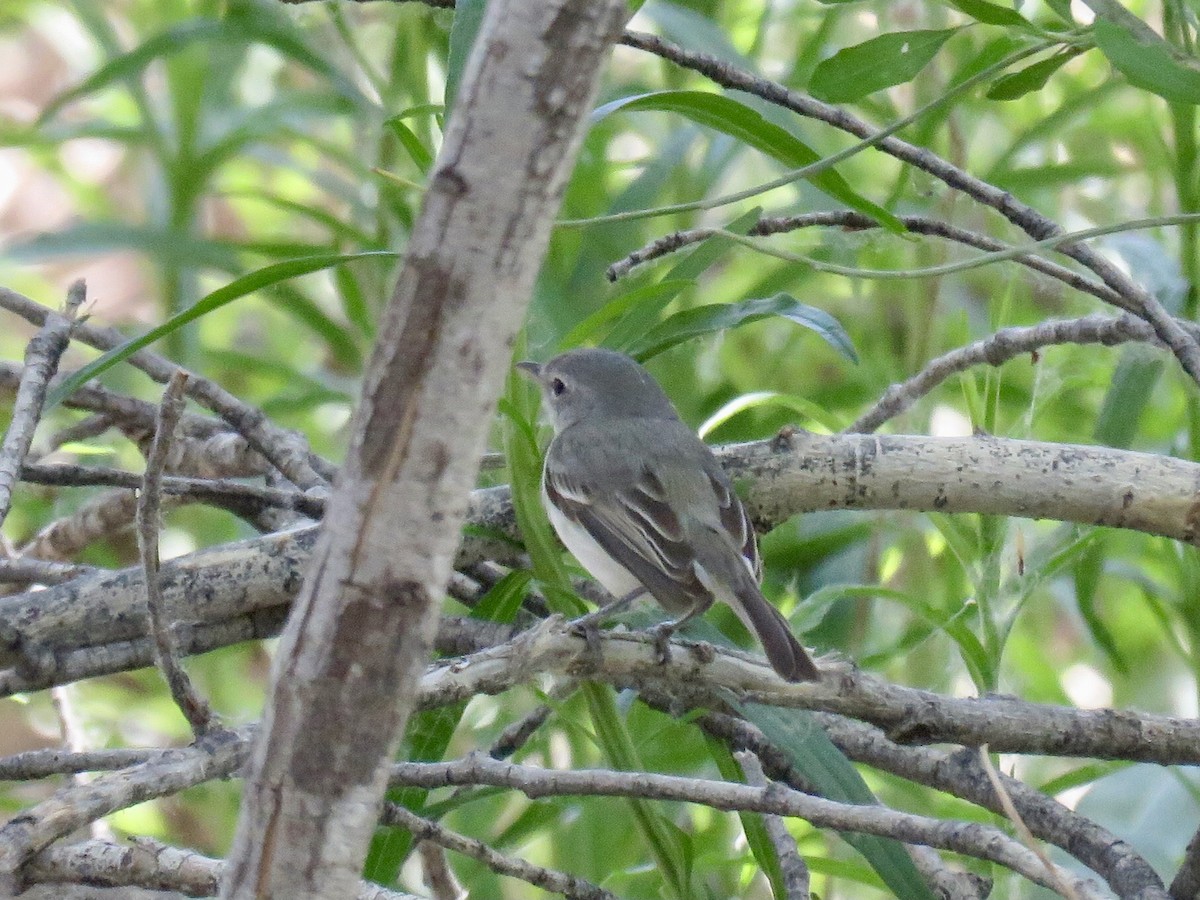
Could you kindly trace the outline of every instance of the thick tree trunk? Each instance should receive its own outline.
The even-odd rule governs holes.
[[[223,893],[226,898],[342,898],[354,895],[369,836],[375,826],[386,773],[410,711],[416,678],[424,665],[494,405],[595,93],[600,67],[624,20],[624,0],[494,0],[488,7],[394,295],[385,315],[353,427],[353,437],[305,584],[283,636],[275,668],[273,692],[247,778],[243,807]]]

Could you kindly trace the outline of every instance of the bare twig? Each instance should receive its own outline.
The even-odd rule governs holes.
[[[84,441],[97,437],[112,428],[114,423],[111,415],[106,413],[97,413],[54,433],[47,441],[47,451],[52,452],[69,443]]]
[[[713,56],[688,50],[651,34],[626,31],[621,40],[622,44],[654,54],[698,73],[724,87],[745,91],[800,115],[818,120],[863,139],[874,136],[875,128],[841,108],[827,104],[736,67]],[[876,149],[912,165],[1000,213],[1036,240],[1043,240],[1062,233],[1059,225],[1006,192],[970,174],[926,149],[908,143],[892,135],[877,141]],[[1058,246],[1058,250],[1095,272],[1119,297],[1118,307],[1146,320],[1192,378],[1200,382],[1200,343],[1173,319],[1158,300],[1087,245],[1077,242]]]
[[[501,854],[481,841],[458,834],[433,821],[418,816],[401,806],[387,801],[383,809],[382,823],[404,828],[420,840],[433,842],[448,849],[475,859],[500,874],[516,878],[543,889],[556,892],[574,900],[618,900],[613,894],[580,878]]]
[[[1039,839],[1061,847],[1104,878],[1118,896],[1160,900],[1166,897],[1162,882],[1155,870],[1125,841],[1026,784],[1001,774],[1001,784],[1030,830]],[[972,746],[952,753],[926,747],[902,746],[890,740],[880,729],[841,717],[819,713],[815,716],[831,739],[849,758],[961,798],[999,814],[1004,812]],[[762,755],[763,750],[752,742],[750,747]]]
[[[214,742],[166,752],[131,768],[103,775],[91,783],[63,787],[45,800],[23,811],[0,827],[0,893],[19,894],[22,881],[22,869],[32,856],[58,839],[98,818],[147,800],[173,794],[206,781],[229,777],[240,767],[249,746],[245,734],[221,733]]]
[[[296,485],[302,489],[324,488],[332,477],[333,469],[331,464],[310,452],[302,435],[274,426],[262,411],[243,402],[212,381],[194,373],[189,373],[188,396],[217,414]],[[0,306],[36,324],[42,325],[50,311],[43,306],[12,290],[0,287]],[[143,349],[130,356],[127,361],[144,372],[157,382],[165,384],[179,367],[158,354]],[[116,329],[83,323],[76,328],[76,336],[86,344],[103,350],[113,349],[125,343],[126,338]]]
[[[1094,315],[1075,319],[1046,321],[1034,326],[1005,328],[983,339],[951,351],[927,363],[921,371],[904,382],[891,385],[871,408],[844,430],[849,433],[871,433],[892,418],[903,412],[950,377],[976,365],[998,366],[1022,354],[1034,352],[1053,345],[1074,344],[1098,344],[1109,346],[1131,341],[1158,342],[1148,323],[1129,314],[1116,317]]]
[[[45,526],[27,543],[21,547],[21,556],[47,560],[65,560],[75,556],[93,542],[128,530],[133,524],[136,513],[136,494],[131,491],[105,492],[87,500],[74,512]]]
[[[100,570],[91,566],[30,558],[16,558],[0,561],[0,583],[27,584],[58,584],[68,582],[86,575],[94,574]]]
[[[14,669],[0,669],[0,697],[43,689],[58,684],[154,665],[154,647],[150,637],[109,641],[63,652],[43,652],[35,646],[29,654],[28,664]],[[174,636],[180,652],[192,655],[250,640],[264,640],[278,636],[288,613],[288,606],[283,604],[253,609],[250,613],[223,618],[211,624],[188,623],[185,627],[176,627]],[[512,627],[474,619],[442,617],[434,645],[437,652],[450,656],[464,655],[507,641],[515,631]]]
[[[876,724],[896,743],[954,743],[973,747],[985,743],[1002,752],[1147,761],[1168,764],[1200,764],[1200,720],[1121,710],[1087,710],[1033,703],[1001,696],[958,698],[896,685],[825,658],[817,662],[827,677],[820,682],[792,686],[774,677],[762,657],[696,642],[677,641],[671,660],[665,665],[654,656],[651,637],[643,633],[602,632],[599,636],[599,660],[568,623],[549,621],[503,644],[462,659],[432,664],[421,680],[419,703],[423,709],[466,700],[478,694],[497,695],[539,673],[593,677],[622,689],[668,692],[680,709],[723,709],[729,690],[746,700],[781,707],[825,710]]]
[[[1191,838],[1186,848],[1183,861],[1170,886],[1169,893],[1171,900],[1196,900],[1200,895],[1200,829]]]
[[[775,850],[781,869],[787,900],[810,900],[810,874],[806,863],[799,853],[795,840],[780,817],[774,814],[764,813],[762,819],[768,837]],[[740,751],[734,754],[746,777],[747,785],[766,789],[769,783],[758,757],[750,751]]]
[[[179,660],[171,633],[160,586],[158,540],[160,509],[160,489],[172,436],[185,406],[184,393],[188,377],[184,371],[178,370],[170,380],[164,393],[154,439],[147,457],[145,474],[137,505],[138,545],[145,577],[147,613],[150,631],[154,643],[156,663],[169,686],[173,698],[198,739],[220,726],[207,702],[197,691]]]
[[[126,846],[110,842],[94,840],[48,847],[34,856],[24,870],[27,881],[34,883],[77,883],[118,887],[140,887],[152,889],[176,891],[191,897],[215,897],[224,865],[223,861],[206,857],[193,851],[171,847],[149,838],[139,837]],[[361,883],[353,896],[354,900],[420,900],[413,895],[389,890],[375,884]]]
[[[198,478],[164,475],[161,482],[161,491],[164,495],[189,498],[197,502],[210,502],[224,506],[247,507],[272,507],[296,511],[317,520],[324,514],[325,500],[296,490],[286,490],[246,484],[228,479]],[[22,467],[20,478],[25,482],[56,486],[109,486],[140,490],[142,476],[112,468],[82,466],[66,464],[27,464]]]
[[[817,212],[791,216],[761,218],[747,233],[752,236],[765,236],[814,227],[835,227],[856,230],[879,229],[878,223],[863,214],[847,210]],[[611,282],[623,277],[635,267],[706,239],[718,230],[713,228],[697,228],[665,235],[611,265],[606,274]],[[990,252],[1012,249],[1010,245],[991,237],[952,225],[937,219],[916,215],[899,217],[910,232],[934,236]],[[1029,255],[1016,258],[1012,261],[1111,304],[1119,305],[1121,297],[1110,287],[1041,257]]]
[[[983,745],[978,748],[978,757],[980,764],[996,794],[997,801],[1012,824],[1021,841],[1042,863],[1046,870],[1048,876],[1054,885],[1054,890],[1067,900],[1080,900],[1074,888],[1061,880],[1055,867],[1021,816],[1003,782],[990,759],[988,745]]]
[[[48,385],[77,325],[77,312],[86,298],[86,284],[78,280],[70,288],[62,314],[47,310],[39,331],[30,341],[26,349],[24,369],[18,390],[11,420],[0,449],[0,525],[4,522],[11,506],[12,492],[22,465],[31,445],[35,429],[40,419]]]
[[[674,776],[601,770],[546,770],[497,761],[477,752],[461,760],[439,763],[397,763],[391,769],[392,786],[432,788],[468,784],[483,784],[513,788],[533,799],[549,796],[616,796],[697,803],[724,811],[751,811],[804,818],[816,827],[872,834],[945,849],[997,863],[1044,887],[1055,888],[1038,858],[1019,843],[993,827],[906,814],[881,806],[845,804],[801,793],[776,783],[765,788]],[[1081,900],[1100,900],[1103,896],[1092,882],[1058,867],[1053,873],[1073,887]]]
[[[466,900],[467,894],[449,866],[444,847],[431,841],[417,841],[416,852],[421,859],[423,882],[430,892],[434,900]]]
[[[40,750],[32,750],[0,758],[0,781],[28,781],[59,775],[69,775],[82,772],[107,771],[126,768],[145,762],[162,751],[152,750],[128,749],[93,750],[74,752],[56,748]]]

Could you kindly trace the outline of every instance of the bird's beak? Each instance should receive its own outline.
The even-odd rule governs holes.
[[[542,366],[536,362],[530,361],[522,361],[515,364],[515,368],[523,374],[540,383]]]

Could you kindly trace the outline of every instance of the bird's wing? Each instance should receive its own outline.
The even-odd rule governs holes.
[[[698,605],[712,603],[712,595],[696,575],[694,553],[679,517],[667,501],[662,481],[646,467],[633,468],[607,454],[609,469],[600,472],[592,462],[592,456],[584,449],[573,457],[579,463],[568,472],[559,462],[560,454],[552,452],[548,455],[545,473],[546,498],[564,515],[584,528],[605,551],[631,573],[670,612],[683,613]]]
[[[708,450],[704,468],[712,487],[718,507],[721,522],[747,562],[756,581],[761,581],[762,571],[762,564],[753,523],[745,507],[735,492],[732,483],[722,468],[718,460]]]

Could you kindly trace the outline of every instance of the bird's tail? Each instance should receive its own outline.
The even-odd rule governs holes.
[[[819,681],[821,676],[812,659],[793,634],[789,624],[782,614],[763,595],[756,585],[744,584],[737,594],[741,609],[735,608],[745,623],[754,631],[763,647],[768,660],[776,672],[788,682]]]

